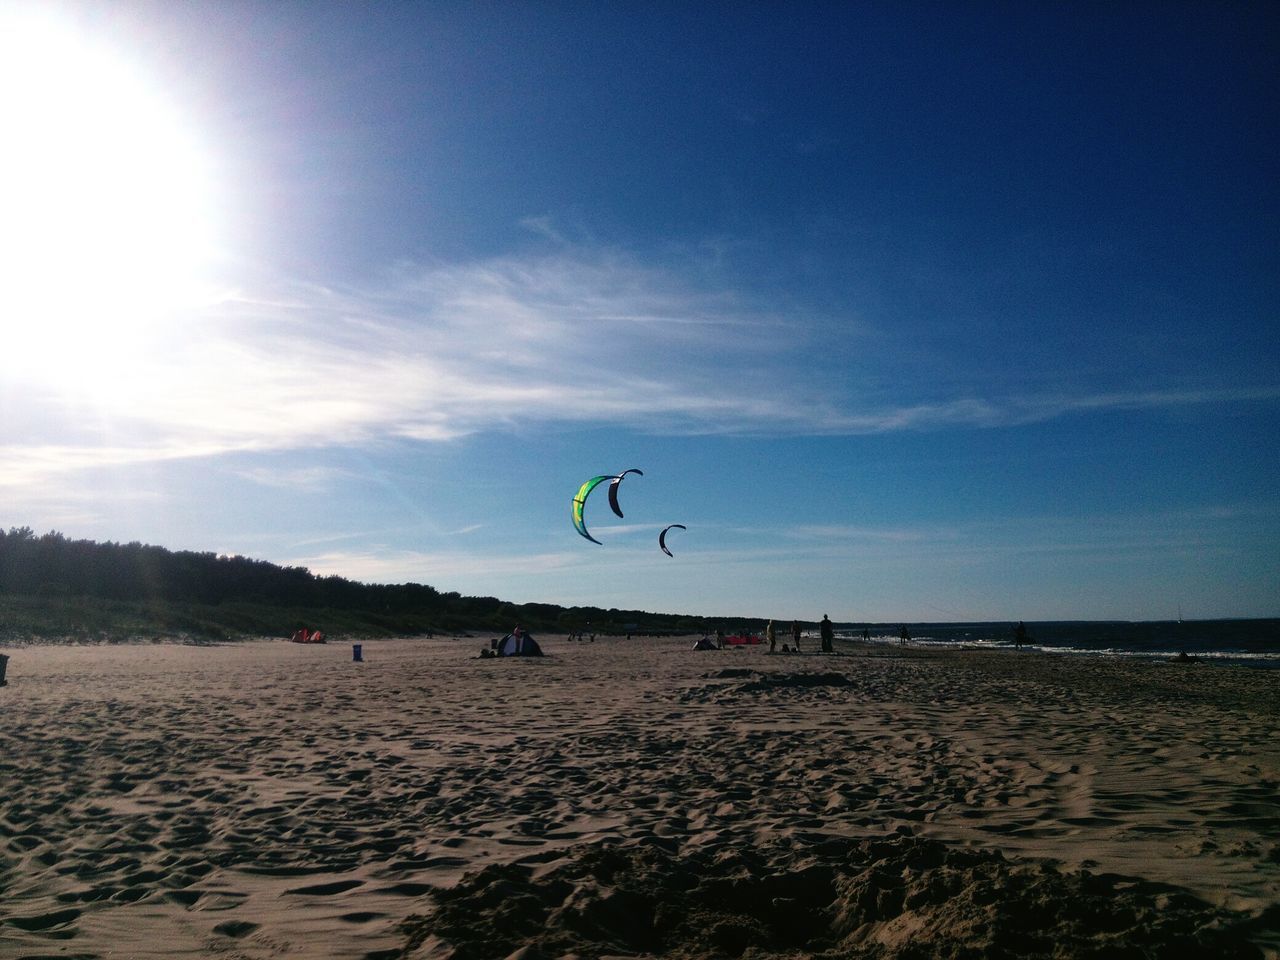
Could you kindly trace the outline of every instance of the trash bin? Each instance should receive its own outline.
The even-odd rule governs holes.
[[[353,644],[353,662],[363,662],[362,653],[362,644]]]

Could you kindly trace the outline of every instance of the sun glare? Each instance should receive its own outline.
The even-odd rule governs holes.
[[[160,86],[122,56],[69,25],[47,17],[0,16],[0,280],[0,321],[4,328],[0,369],[51,384],[83,377],[87,369],[113,364],[133,367],[163,325],[175,322],[177,311],[204,298],[215,232],[207,157],[177,107],[166,99]]]

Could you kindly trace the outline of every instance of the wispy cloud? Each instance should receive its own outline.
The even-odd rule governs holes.
[[[1074,413],[1170,408],[1199,405],[1274,401],[1280,398],[1280,386],[1251,387],[1197,390],[1086,392],[1076,394],[970,397],[941,402],[877,408],[863,411],[832,411],[829,417],[817,419],[809,425],[812,432],[832,434],[871,434],[910,430],[928,430],[949,427],[989,428],[1024,425],[1048,421]]]
[[[501,260],[424,269],[398,268],[376,290],[344,291],[312,286],[260,295],[230,294],[189,316],[129,359],[129,369],[107,369],[80,382],[31,382],[13,398],[17,413],[50,420],[61,408],[66,432],[86,433],[82,409],[126,443],[12,445],[0,450],[6,477],[28,479],[33,472],[242,450],[349,444],[393,436],[440,442],[497,425],[565,421],[718,429],[726,424],[794,420],[794,405],[722,388],[718,377],[754,365],[793,336],[778,319],[747,309],[724,292],[699,290],[624,257],[608,254]],[[726,335],[750,325],[751,337]]]
[[[957,539],[958,533],[951,528],[877,528],[842,525],[801,525],[781,531],[779,535],[801,540],[867,542],[915,544]]]
[[[806,327],[723,290],[703,287],[614,251],[591,251],[565,244],[552,256],[500,258],[473,264],[396,267],[375,289],[345,290],[315,286],[224,296],[170,328],[130,359],[128,369],[106,370],[82,384],[31,383],[8,399],[10,421],[63,414],[67,438],[32,446],[12,442],[0,447],[0,484],[24,484],[61,471],[221,453],[355,444],[390,438],[444,441],[487,429],[555,422],[614,424],[670,434],[858,434],[1018,425],[1084,412],[1277,399],[1280,387],[1009,396],[986,395],[890,404],[832,388],[805,368],[813,359]],[[258,472],[256,482],[321,483],[321,474],[282,478]],[[100,437],[85,439],[94,423],[106,425]],[[767,388],[782,379],[787,389]]]
[[[347,578],[369,583],[416,582],[439,584],[458,583],[477,574],[496,576],[507,574],[531,575],[583,566],[581,553],[545,553],[503,557],[477,553],[442,553],[395,550],[372,549],[368,551],[334,551],[295,558],[288,563],[304,566],[319,575],[340,575]]]
[[[234,474],[259,485],[294,491],[319,491],[327,489],[336,481],[352,476],[350,472],[330,467],[316,466],[307,467],[258,467],[236,470]]]
[[[1149,513],[1062,515],[991,516],[961,522],[887,526],[820,524],[718,528],[704,524],[694,547],[701,559],[728,563],[736,556],[748,562],[766,558],[778,560],[845,560],[873,564],[896,559],[911,561],[981,560],[985,558],[1088,553],[1109,558],[1155,550],[1206,550],[1231,547],[1242,528],[1258,523],[1264,529],[1280,517],[1280,502],[1252,501]],[[754,544],[748,553],[741,546],[747,542]]]
[[[95,445],[47,444],[30,445],[8,444],[0,446],[0,487],[34,487],[54,476],[94,467],[126,466],[152,462],[203,457],[236,449],[255,450],[255,444],[243,443],[236,446],[193,439],[162,443],[99,446]]]

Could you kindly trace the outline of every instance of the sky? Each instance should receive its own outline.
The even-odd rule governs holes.
[[[1273,4],[743,3],[6,3],[0,6],[0,526],[253,557],[373,583],[420,582],[468,596],[679,613],[882,622],[1280,616],[1280,131],[1278,18]],[[592,544],[571,526],[571,497],[586,478],[629,470],[614,517],[602,487],[585,505]]]

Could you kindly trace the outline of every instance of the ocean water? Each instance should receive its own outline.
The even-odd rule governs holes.
[[[1160,621],[1062,621],[1026,622],[1030,649],[1066,654],[1170,659],[1183,653],[1201,659],[1266,668],[1280,668],[1280,619],[1256,619],[1250,620]],[[907,623],[912,644],[1013,650],[1014,622],[984,622],[980,623]],[[865,629],[874,643],[898,644],[902,624],[840,624],[837,635],[860,640]]]

